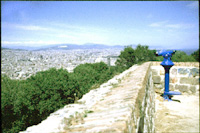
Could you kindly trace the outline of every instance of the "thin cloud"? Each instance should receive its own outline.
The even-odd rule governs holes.
[[[196,26],[193,24],[169,24],[165,26],[169,28],[174,28],[178,29],[182,28],[183,29],[187,29],[194,28]]]
[[[48,30],[48,28],[46,28],[39,26],[30,25],[26,26],[20,25],[16,25],[15,27],[20,29],[25,30],[37,31],[44,30]]]
[[[183,26],[180,24],[169,24],[167,25],[166,26],[166,27],[173,28],[181,28]]]
[[[74,25],[61,23],[52,22],[48,24],[54,25],[53,26],[53,27],[65,29],[68,30],[66,29],[73,30],[84,30],[85,28],[80,26],[76,26]]]
[[[43,37],[44,41],[44,42],[39,41],[35,40],[32,41],[32,38],[30,38],[32,34],[32,32],[27,33],[30,35],[26,38],[28,39],[29,37],[30,41],[26,42],[3,42],[6,44],[42,44],[61,43],[65,42],[70,43],[75,43],[82,44],[86,42],[98,42],[105,43],[105,40],[108,40],[107,36],[110,32],[110,31],[106,29],[102,29],[101,27],[81,26],[77,25],[60,23],[51,22],[44,26],[43,25],[45,24],[39,25],[32,24],[28,25],[17,24],[11,23],[4,23],[4,27],[6,28],[13,29],[38,32],[37,33],[36,35],[40,38]],[[48,42],[50,41],[57,41],[55,42]],[[5,40],[3,41],[7,41],[9,40]],[[3,30],[6,31],[6,30],[7,29]],[[46,39],[49,38],[48,40]]]
[[[50,28],[46,28],[41,26],[35,25],[25,25],[12,23],[4,22],[2,23],[2,27],[7,28],[13,29],[28,30],[37,31],[41,31],[42,29],[42,31],[46,30],[50,30]]]
[[[57,35],[56,36],[56,37],[63,38],[77,39],[76,38],[76,37],[71,35],[65,34],[59,34]]]
[[[187,23],[183,24],[185,23],[170,24],[169,21],[163,21],[159,22],[153,23],[149,25],[150,27],[165,28],[179,29],[181,28],[184,29],[188,29],[193,28],[196,26],[193,24],[185,24]]]
[[[45,44],[43,45],[56,44],[60,44],[64,42],[54,41],[44,41],[38,40],[40,41],[2,41],[0,42],[4,45],[18,45],[16,44],[25,45],[35,44],[32,46],[38,45]]]
[[[4,45],[9,44],[21,44],[21,42],[17,41],[2,41],[0,42]]]
[[[50,24],[57,29],[63,29],[73,31],[83,32],[87,31],[94,32],[107,32],[108,30],[97,27],[87,26],[82,26],[69,24],[61,23],[51,22]]]
[[[191,9],[198,9],[199,7],[199,1],[194,1],[187,5],[187,7],[189,7]]]
[[[66,41],[66,42],[82,44],[86,42],[99,43],[106,43],[106,42],[108,39],[107,35],[111,32],[110,31],[106,29],[102,29],[101,27],[84,26],[69,24],[60,23],[52,22],[50,24],[53,29],[57,29],[53,31],[55,32],[49,32],[53,34],[54,34],[57,39],[62,39]]]
[[[168,21],[162,21],[160,22],[156,22],[149,25],[151,27],[161,27],[165,25]]]

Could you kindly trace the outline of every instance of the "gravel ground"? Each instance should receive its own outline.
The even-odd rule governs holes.
[[[172,101],[164,101],[162,97],[161,97],[159,93],[156,93],[156,112],[155,127],[156,133],[166,132],[181,133],[179,132],[195,133],[199,133],[199,95],[185,95],[187,94],[179,95],[175,95],[172,99],[174,100]]]

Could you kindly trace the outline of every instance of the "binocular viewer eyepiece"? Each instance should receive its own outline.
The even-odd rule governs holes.
[[[161,64],[163,66],[173,66],[174,64],[171,60],[172,55],[177,51],[174,50],[160,50],[162,51],[158,51],[154,54],[157,56],[163,56],[164,59]]]
[[[165,51],[167,50],[160,50],[162,51],[158,51],[154,54],[157,56],[170,57],[174,54],[175,54],[176,50],[171,50]]]

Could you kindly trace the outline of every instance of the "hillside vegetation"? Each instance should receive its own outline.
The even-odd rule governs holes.
[[[1,105],[2,127],[3,133],[9,133],[18,132],[24,130],[29,126],[37,124],[43,120],[46,119],[49,114],[61,108],[67,104],[75,102],[92,89],[97,88],[101,84],[109,80],[115,75],[120,73],[135,64],[142,63],[148,61],[161,61],[163,57],[156,57],[154,54],[156,50],[149,50],[147,46],[138,45],[136,50],[129,46],[124,49],[121,53],[116,63],[116,66],[109,66],[102,62],[93,64],[88,63],[80,65],[75,68],[73,73],[69,73],[66,69],[60,69],[52,68],[46,71],[39,72],[36,74],[25,80],[12,80],[5,75],[1,75]],[[172,59],[174,61],[195,61],[198,53],[194,53],[193,55],[189,56],[180,51],[175,54]]]

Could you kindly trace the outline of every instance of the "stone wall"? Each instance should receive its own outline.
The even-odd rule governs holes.
[[[138,96],[138,100],[141,97],[143,97],[143,100],[141,106],[140,112],[140,116],[139,121],[140,119],[139,126],[139,130],[136,130],[136,132],[146,132],[150,133],[155,132],[154,123],[155,104],[155,94],[153,85],[152,72],[150,68],[146,70],[147,72],[146,71],[145,83],[144,81],[143,86],[144,88],[140,90],[143,90],[144,96],[140,94]],[[138,102],[140,103],[139,100]]]
[[[197,62],[182,62],[180,63],[174,62],[175,65],[170,69],[170,75],[169,90],[172,91],[178,91],[182,93],[193,94],[199,95],[199,63]],[[154,86],[156,91],[163,92],[164,92],[164,83],[165,73],[164,68],[159,64],[162,62],[154,62],[151,68],[152,69]]]
[[[45,120],[40,123],[40,124],[29,127],[23,133],[37,132],[48,133],[52,132],[56,133],[61,132],[65,133],[84,132],[130,132],[128,133],[149,132],[147,133],[155,132],[155,126],[154,122],[155,116],[155,90],[164,93],[164,68],[159,64],[162,62],[147,62],[141,65],[134,65],[129,69],[118,75],[113,78],[106,83],[102,84],[99,88],[92,90],[88,93],[83,96],[77,103],[67,105],[53,113]],[[175,66],[172,67],[170,71],[170,90],[174,90],[179,91],[183,93],[190,94],[199,94],[199,63],[175,63]]]
[[[137,132],[154,132],[154,116],[155,108],[153,84],[151,66],[152,62],[148,62],[141,65],[135,65],[129,69],[118,75],[113,78],[106,83],[102,84],[99,88],[92,90],[88,93],[83,96],[77,103],[67,105],[57,111],[53,113],[45,120],[40,123],[40,124],[29,127],[27,129],[24,133],[37,132],[47,133],[54,132],[128,132],[132,133]]]

